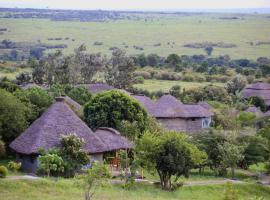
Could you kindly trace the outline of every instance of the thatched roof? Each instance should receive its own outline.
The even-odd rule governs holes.
[[[32,88],[37,88],[46,89],[46,87],[45,86],[41,86],[34,83],[27,83],[25,84],[19,85],[20,88],[24,90]]]
[[[254,114],[258,117],[260,117],[264,115],[264,113],[258,108],[254,106],[252,106],[245,110],[245,112],[255,113]]]
[[[144,95],[131,95],[131,97],[135,98],[148,112],[151,115],[153,115],[154,110],[155,106],[155,102],[154,102],[148,97]]]
[[[212,107],[205,101],[202,101],[198,102],[198,104],[199,105],[208,110],[210,110]]]
[[[136,99],[145,107],[149,114],[157,118],[200,118],[209,117],[213,115],[213,113],[199,104],[190,105],[184,104],[171,95],[167,94],[168,95],[164,95],[156,102],[151,101],[148,97],[135,95],[133,97]]]
[[[243,90],[242,93],[243,97],[248,98],[252,97],[253,96],[257,96],[263,99],[264,100],[266,105],[270,106],[270,84],[259,82],[257,83],[251,84],[246,86]]]
[[[265,117],[270,117],[270,110],[268,111],[262,115]]]
[[[94,134],[90,128],[77,116],[65,102],[63,97],[59,97],[54,104],[49,107],[49,108],[40,118],[33,122],[31,126],[27,129],[18,137],[10,144],[10,147],[17,152],[25,154],[29,154],[38,153],[40,148],[44,148],[46,150],[56,147],[60,145],[60,139],[62,135],[67,135],[72,133],[76,133],[79,137],[84,139],[85,143],[84,149],[89,153],[97,153],[104,152],[108,151],[107,147],[98,136]]]
[[[95,94],[106,91],[111,90],[115,89],[114,88],[114,87],[109,85],[105,83],[96,83],[94,84],[86,84],[82,86],[84,86],[93,94]]]
[[[120,135],[120,133],[114,129],[110,128],[103,127],[99,128],[98,128],[95,133],[101,140],[105,145],[106,143],[106,148],[109,152],[110,151],[118,149],[129,149],[133,148],[133,144],[124,137]]]

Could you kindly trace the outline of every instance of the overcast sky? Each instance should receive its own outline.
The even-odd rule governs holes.
[[[43,8],[47,7],[53,9],[53,8],[70,9],[95,9],[118,10],[170,10],[193,9],[223,9],[246,8],[270,8],[270,0],[0,0],[0,7],[4,7]]]

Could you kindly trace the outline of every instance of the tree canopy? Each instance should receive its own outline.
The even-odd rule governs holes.
[[[147,117],[147,114],[144,108],[135,100],[122,92],[113,90],[98,94],[91,99],[84,107],[84,115],[86,123],[92,128],[95,129],[99,127],[108,127],[117,128],[121,121],[137,122],[141,131],[145,130],[145,125]]]

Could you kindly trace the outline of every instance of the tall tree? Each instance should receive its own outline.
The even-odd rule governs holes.
[[[131,57],[127,56],[125,52],[119,49],[117,49],[113,51],[111,59],[109,63],[107,64],[106,69],[105,79],[108,84],[120,89],[129,89],[134,83],[134,72],[136,69],[134,62],[134,61]]]

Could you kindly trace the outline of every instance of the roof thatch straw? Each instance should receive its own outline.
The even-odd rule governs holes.
[[[243,90],[242,93],[243,97],[248,98],[253,97],[251,96],[256,96],[262,98],[267,106],[270,106],[270,84],[265,83],[261,82],[256,83],[252,84],[246,86]]]
[[[133,148],[133,144],[124,137],[120,135],[120,133],[114,129],[110,128],[102,127],[96,130],[95,134],[101,139],[104,144],[106,144],[106,148],[109,152],[110,151],[118,149],[129,149]]]
[[[163,95],[156,103],[152,102],[149,98],[145,97],[138,96],[134,96],[147,110],[149,114],[157,118],[200,118],[209,117],[215,114],[212,113],[212,112],[202,106],[198,104],[191,105],[183,104],[183,103],[172,96],[167,94],[168,95]]]
[[[104,152],[109,151],[107,144],[104,144],[102,140],[95,134],[91,130],[71,109],[65,102],[63,97],[59,97],[54,104],[50,106],[48,110],[27,129],[17,138],[9,146],[14,150],[19,153],[26,154],[34,154],[39,153],[39,149],[43,148],[46,150],[56,147],[60,146],[60,140],[63,135],[68,135],[72,133],[76,133],[79,137],[84,139],[85,143],[84,148],[87,152],[92,154]],[[122,146],[118,147],[122,149]],[[114,146],[117,147],[117,144]]]

